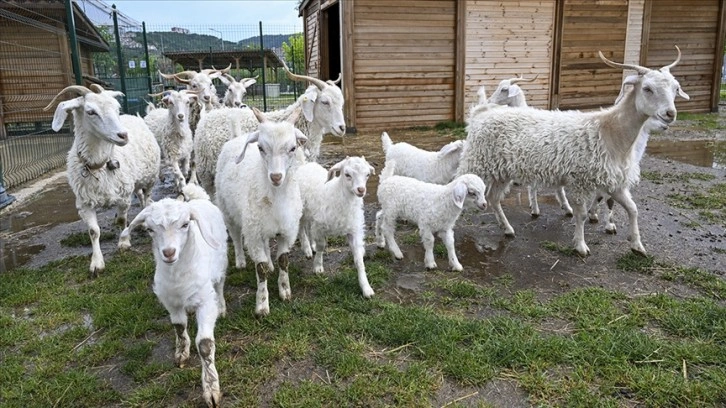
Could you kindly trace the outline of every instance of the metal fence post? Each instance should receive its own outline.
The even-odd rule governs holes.
[[[294,41],[293,39],[294,35],[290,37],[291,62],[291,71],[292,73],[296,73],[295,69],[295,54]],[[291,81],[291,82],[293,86],[293,91],[295,100],[297,100],[298,95],[297,94],[297,82],[295,81]]]
[[[147,33],[146,29],[145,22],[142,22],[142,26],[144,46],[145,53],[146,69],[147,81],[149,93],[150,94],[154,93],[152,87],[151,68],[149,54],[147,37]]]
[[[83,83],[77,42],[73,8],[73,0],[65,0],[66,17],[66,26],[68,34],[72,64],[76,85],[82,85]]]
[[[118,25],[118,20],[116,6],[114,3],[112,6],[113,12],[114,34],[115,36],[119,75],[121,87],[121,91],[123,94],[123,105],[124,113],[129,113],[128,97],[126,89],[126,79],[125,66],[121,49],[121,42]]]
[[[2,163],[0,163],[0,209],[5,207],[15,201],[15,197],[11,195],[7,194],[4,185],[2,167]]]
[[[259,22],[260,44],[260,49],[262,61],[262,81],[263,103],[264,111],[267,111],[267,102],[266,81],[266,75],[265,71],[266,66],[265,61],[265,54],[263,40],[263,34],[262,21]]]

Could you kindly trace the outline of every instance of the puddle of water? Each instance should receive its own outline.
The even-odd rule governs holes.
[[[26,206],[20,203],[20,208],[12,214],[0,217],[0,232],[6,232],[15,233],[27,230],[34,227],[43,226],[51,227],[60,224],[73,222],[79,220],[78,212],[75,207],[75,198],[70,188],[64,185],[59,187],[54,188],[42,193],[43,196],[34,200]]]
[[[646,153],[653,156],[666,158],[702,167],[722,168],[726,167],[726,142],[719,142],[712,140],[685,140],[681,141],[655,140],[650,139],[646,148]]]
[[[5,241],[0,238],[0,273],[4,273],[11,270],[24,265],[35,255],[37,255],[45,249],[45,245],[39,244],[26,246],[22,246],[17,248],[7,246]]]

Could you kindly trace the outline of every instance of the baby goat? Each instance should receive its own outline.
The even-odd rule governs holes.
[[[221,393],[218,375],[215,365],[215,348],[214,329],[217,318],[226,314],[226,306],[223,295],[223,288],[227,264],[226,231],[221,211],[209,201],[205,192],[198,185],[189,184],[184,189],[184,195],[192,199],[187,202],[166,198],[150,205],[139,213],[129,226],[122,232],[119,247],[123,249],[130,247],[130,233],[133,228],[144,224],[153,239],[152,248],[156,264],[153,289],[158,299],[168,311],[176,333],[175,363],[182,368],[190,354],[190,341],[187,331],[187,311],[195,311],[197,321],[197,332],[195,343],[201,359],[203,398],[209,407],[220,406]]]
[[[382,208],[376,215],[376,240],[379,248],[383,248],[387,245],[392,254],[398,259],[402,260],[403,256],[394,238],[396,219],[402,219],[417,223],[425,250],[425,267],[434,270],[437,266],[433,254],[434,238],[433,233],[437,233],[446,246],[450,268],[456,271],[464,270],[455,255],[453,227],[462,211],[467,198],[482,210],[486,209],[485,185],[479,176],[471,174],[464,174],[445,185],[426,183],[410,177],[394,176],[395,161],[388,162],[382,173],[377,195]]]

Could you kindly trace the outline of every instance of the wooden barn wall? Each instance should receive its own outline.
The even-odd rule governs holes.
[[[677,55],[674,45],[678,45],[683,54],[681,62],[670,70],[679,81],[684,91],[690,96],[690,101],[676,98],[676,106],[679,111],[704,112],[711,110],[711,93],[714,80],[714,51],[717,46],[717,37],[719,22],[719,0],[691,0],[687,2],[676,0],[646,0],[646,9],[650,14],[649,35],[643,45],[644,65],[651,67],[658,67],[672,63]]]
[[[0,72],[0,85],[4,123],[27,122],[51,120],[53,116],[53,111],[46,112],[42,110],[55,95],[66,86],[72,84],[68,43],[65,35],[58,35],[23,24],[4,19],[0,27],[0,36],[3,40],[0,44],[0,66],[9,68]],[[56,58],[49,58],[49,51],[58,53]],[[31,77],[33,86],[28,85]],[[20,43],[20,47],[11,44]]]
[[[626,35],[624,57],[623,62],[629,64],[640,64],[641,42],[643,34],[643,28],[644,6],[645,0],[630,0],[629,4],[627,30]],[[627,76],[636,73],[632,70],[625,70],[622,77],[623,79]]]
[[[602,51],[607,58],[617,62],[623,61],[625,49],[628,15],[628,0],[565,0],[563,11],[559,87],[552,107],[563,109],[587,109],[611,105],[618,94],[622,83],[622,70],[608,67],[598,58],[598,51]]]
[[[320,17],[320,1],[316,0],[310,2],[304,11],[303,19],[305,35],[305,42],[306,52],[305,50],[307,72],[306,75],[318,78],[320,73],[320,54],[319,50],[320,34],[320,29],[319,25]]]
[[[403,0],[394,2],[389,0],[354,0],[353,5],[355,14],[352,45],[356,125],[358,129],[388,129],[432,124],[454,119],[455,111],[456,4],[456,0]]]
[[[528,105],[540,108],[548,108],[551,67],[553,28],[555,2],[551,0],[523,0],[514,2],[488,1],[467,1],[466,10],[466,25],[465,108],[477,101],[477,92],[480,86],[484,85],[488,96],[494,91],[501,80],[521,75],[528,79],[537,76],[535,82],[523,82],[519,84],[525,92]]]

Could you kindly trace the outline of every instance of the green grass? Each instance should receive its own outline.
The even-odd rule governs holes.
[[[62,239],[61,238],[60,245],[68,247],[74,247],[91,246],[91,241],[88,232],[81,232],[77,233],[73,233]],[[103,242],[116,240],[118,236],[118,232],[106,231],[102,231],[99,237],[99,241]]]
[[[672,183],[673,182],[687,183],[692,180],[709,181],[713,180],[717,177],[711,174],[698,172],[692,173],[664,173],[656,171],[649,171],[645,170],[641,172],[641,177],[646,180],[648,180],[657,184],[662,184],[666,182]]]
[[[550,251],[556,252],[566,256],[578,256],[578,254],[574,248],[570,247],[564,246],[555,242],[549,241],[542,241],[540,244],[541,247]]]
[[[354,268],[348,261],[318,277],[301,271],[302,260],[291,264],[292,301],[282,302],[276,296],[276,276],[269,279],[271,314],[263,319],[254,316],[255,281],[252,264],[244,271],[229,270],[225,291],[229,314],[216,323],[216,359],[226,406],[440,406],[500,378],[514,381],[526,397],[525,403],[537,406],[722,406],[726,399],[726,309],[722,303],[726,290],[723,279],[703,271],[663,264],[654,258],[629,255],[619,259],[617,267],[633,273],[647,274],[687,285],[700,295],[690,298],[663,293],[641,296],[600,288],[574,288],[544,299],[535,290],[515,290],[517,278],[503,273],[487,284],[455,272],[426,272],[426,289],[402,301],[394,292],[396,277],[390,260],[370,258],[365,262],[369,278],[378,295],[369,301],[361,297]],[[150,290],[154,267],[151,255],[132,251],[106,258],[107,270],[94,280],[87,275],[87,257],[68,258],[37,269],[22,269],[5,273],[0,288],[0,384],[0,405],[7,407],[64,406],[169,406],[194,407],[202,405],[199,361],[193,346],[189,366],[180,369],[173,364],[174,333],[166,312]],[[469,403],[487,405],[484,395],[477,395]],[[190,338],[196,335],[195,320],[190,318]],[[453,397],[439,400],[445,387]],[[563,330],[547,330],[554,323]]]
[[[701,189],[697,189],[691,192],[673,194],[667,195],[674,206],[681,208],[697,210],[700,217],[712,223],[720,223],[726,226],[726,183],[718,183],[705,190]]]
[[[687,121],[694,122],[695,127],[700,127],[706,129],[722,129],[723,127],[719,120],[719,113],[698,113],[680,112],[678,115],[678,121]]]
[[[465,139],[467,135],[465,127],[467,125],[464,123],[452,121],[438,122],[434,127],[440,134],[445,135],[450,135],[455,137],[458,139]]]

